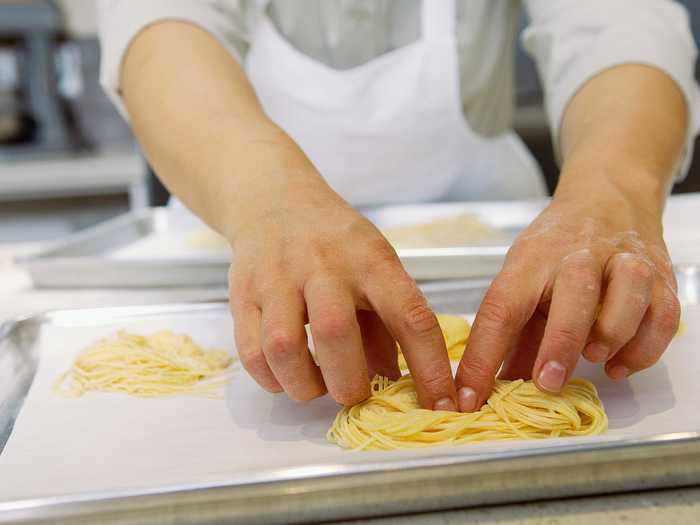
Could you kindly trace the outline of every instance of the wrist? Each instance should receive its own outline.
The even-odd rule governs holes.
[[[660,221],[671,181],[632,159],[595,157],[591,159],[578,158],[572,156],[564,164],[554,196],[555,201],[566,201],[574,199],[606,207],[624,206],[632,208]]]
[[[256,167],[256,176],[236,178],[232,177],[218,199],[220,203],[218,217],[220,224],[217,228],[232,246],[239,240],[248,238],[252,235],[259,235],[268,225],[274,228],[281,226],[285,213],[305,207],[310,199],[303,196],[313,193],[313,188],[325,185],[325,182],[315,170],[284,168],[274,165],[267,169],[261,165]]]
[[[316,169],[303,152],[284,131],[273,124],[261,123],[247,128],[245,134],[239,130],[229,131],[226,143],[219,145],[215,154],[210,156],[208,194],[215,222],[214,226],[231,244],[246,231],[252,230],[265,218],[279,214],[297,200],[299,195],[326,184]]]

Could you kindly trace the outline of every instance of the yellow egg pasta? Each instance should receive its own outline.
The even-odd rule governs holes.
[[[203,350],[188,336],[175,334],[169,331],[161,331],[149,336],[142,336],[120,331],[115,335],[101,339],[78,354],[71,368],[55,381],[54,392],[65,397],[79,397],[89,391],[120,392],[135,396],[147,397],[185,394],[208,397],[222,397],[223,386],[229,379],[227,372],[233,358],[222,350]]]
[[[594,385],[583,379],[572,379],[560,395],[541,392],[531,381],[497,381],[493,392],[485,406],[473,413],[427,410],[419,407],[412,378],[407,375],[395,382],[378,376],[372,381],[372,396],[361,403],[340,410],[327,434],[327,440],[344,448],[355,450],[387,450],[445,445],[457,445],[486,441],[524,439],[528,440],[557,437],[598,435],[607,431],[607,417]]]

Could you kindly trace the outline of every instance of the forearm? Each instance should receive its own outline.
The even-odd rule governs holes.
[[[122,90],[134,130],[150,162],[167,187],[207,222],[229,238],[235,235],[233,224],[245,222],[244,218],[271,188],[272,180],[277,174],[297,178],[299,183],[306,179],[320,179],[304,154],[284,132],[266,117],[240,65],[207,32],[186,23],[169,21],[154,25],[140,34],[131,46],[125,59],[122,74]]]
[[[584,195],[620,195],[649,212],[660,215],[669,188],[683,155],[688,124],[688,109],[681,91],[672,79],[657,69],[639,65],[626,65],[616,67],[599,74],[584,85],[570,102],[563,117],[561,133],[562,172],[556,195],[563,198]]]

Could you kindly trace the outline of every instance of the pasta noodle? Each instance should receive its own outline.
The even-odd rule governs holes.
[[[340,410],[327,434],[327,440],[344,448],[356,450],[386,450],[444,445],[455,445],[492,440],[535,439],[555,437],[597,435],[607,431],[607,417],[594,385],[584,379],[572,379],[560,395],[543,393],[530,381],[497,381],[493,393],[484,407],[476,413],[465,413],[426,410],[419,407],[412,378],[407,375],[395,382],[378,376],[372,381],[372,396],[361,403]]]
[[[460,316],[444,314],[437,314],[437,318],[441,328],[450,360],[456,361],[460,360],[464,352],[466,344],[470,331],[470,325],[467,320]],[[398,363],[401,370],[407,370],[408,366],[403,354],[399,349]]]
[[[79,397],[88,391],[121,392],[136,396],[148,397],[181,394],[188,394],[209,397],[221,397],[223,386],[229,378],[225,371],[232,364],[232,357],[222,350],[203,350],[186,335],[176,335],[169,331],[162,331],[149,336],[141,336],[119,331],[116,335],[100,340],[80,353],[69,370],[56,381],[53,391],[65,397]]]

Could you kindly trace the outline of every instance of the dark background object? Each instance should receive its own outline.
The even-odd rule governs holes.
[[[90,146],[96,149],[108,149],[121,145],[131,145],[134,139],[129,126],[120,116],[112,103],[106,96],[99,82],[100,51],[99,42],[94,37],[82,36],[62,41],[59,47],[59,52],[62,59],[59,74],[62,85],[72,85],[70,89],[64,87],[62,94],[73,118],[77,131],[89,140]]]
[[[19,2],[3,2],[0,20],[0,38],[15,40],[19,58],[20,122],[23,126],[24,140],[13,140],[13,144],[5,145],[0,149],[0,155],[4,158],[16,158],[39,154],[73,151],[81,149],[84,145],[82,138],[75,127],[70,114],[62,102],[58,92],[54,58],[54,53],[58,36],[63,32],[64,22],[61,14],[53,3],[47,0],[34,0]]]
[[[168,202],[170,197],[170,193],[157,176],[149,164],[148,169],[148,181],[147,185],[148,189],[148,206],[165,206]]]

